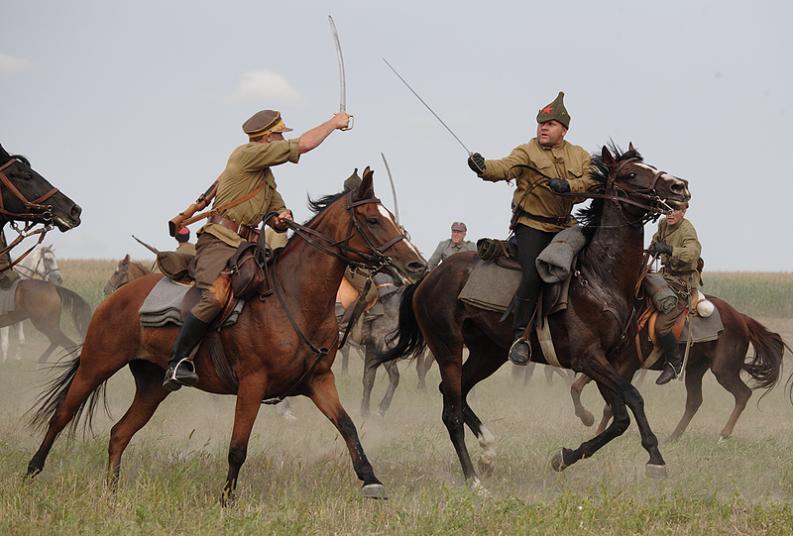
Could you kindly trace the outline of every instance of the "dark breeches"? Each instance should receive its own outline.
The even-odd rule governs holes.
[[[536,268],[535,262],[537,257],[542,251],[551,241],[556,233],[550,232],[544,232],[518,223],[515,233],[518,247],[518,259],[522,267],[522,276],[520,284],[517,291],[517,296],[522,299],[536,300],[542,282]]]

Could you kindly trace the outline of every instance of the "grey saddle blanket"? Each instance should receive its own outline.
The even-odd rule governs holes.
[[[692,343],[698,343],[712,341],[718,339],[720,334],[724,328],[718,308],[714,308],[713,313],[708,317],[703,318],[695,313],[692,313],[689,318],[692,328]],[[686,323],[679,339],[680,344],[688,342],[688,336],[689,322]]]
[[[573,266],[577,255],[586,243],[581,227],[575,226],[558,233],[547,247],[541,252],[536,261],[536,266],[541,277],[546,284],[542,291],[542,309],[545,315],[551,314],[566,309]],[[458,296],[459,300],[479,308],[499,312],[507,311],[521,279],[521,272],[500,267],[493,262],[479,260],[474,267],[465,285]]]
[[[15,299],[17,287],[21,280],[17,278],[8,289],[0,289],[0,315],[4,315],[16,311],[16,306]]]
[[[169,324],[180,326],[183,324],[181,312],[181,306],[186,293],[190,290],[191,286],[176,283],[168,278],[164,277],[154,286],[144,301],[139,311],[140,322],[143,327],[162,327]],[[239,301],[231,315],[224,323],[223,327],[235,324],[244,306],[244,301]]]

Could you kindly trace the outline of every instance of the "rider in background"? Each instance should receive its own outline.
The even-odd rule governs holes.
[[[428,262],[429,269],[433,269],[452,255],[466,251],[476,251],[476,245],[469,241],[465,240],[467,228],[464,222],[454,222],[451,226],[451,238],[440,242],[433,253]]]

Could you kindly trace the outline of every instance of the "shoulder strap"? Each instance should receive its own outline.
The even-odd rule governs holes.
[[[201,214],[189,218],[182,223],[182,225],[186,226],[209,217],[219,214],[224,211],[232,208],[252,199],[262,191],[265,186],[265,182],[263,180],[260,185],[256,189],[243,196],[218,207],[214,207],[214,208]]]

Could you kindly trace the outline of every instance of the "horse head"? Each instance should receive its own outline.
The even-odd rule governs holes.
[[[41,266],[41,271],[43,274],[45,280],[56,285],[62,285],[63,281],[63,277],[58,265],[54,250],[54,246],[50,245],[39,247],[39,255]]]
[[[31,168],[29,161],[21,156],[8,154],[0,145],[0,221],[20,221],[43,224],[53,224],[63,232],[78,226],[80,222],[81,207],[53,186],[42,176]]]
[[[607,146],[603,146],[600,158],[596,157],[592,160],[596,170],[595,177],[600,179],[603,184],[603,193],[607,198],[618,203],[626,219],[641,222],[672,211],[686,204],[691,197],[687,181],[666,172],[644,162],[641,156],[631,143],[628,150],[622,154],[614,147],[614,155]]]
[[[426,261],[418,250],[409,240],[404,230],[397,222],[394,216],[380,201],[375,195],[373,183],[373,171],[368,167],[364,170],[361,185],[346,194],[343,201],[349,229],[345,250],[351,261],[363,263],[375,268],[390,267],[412,282],[425,274],[427,267]]]
[[[119,262],[115,271],[110,277],[103,290],[104,295],[108,296],[120,287],[129,282],[129,271],[130,255],[126,254],[124,258]]]

